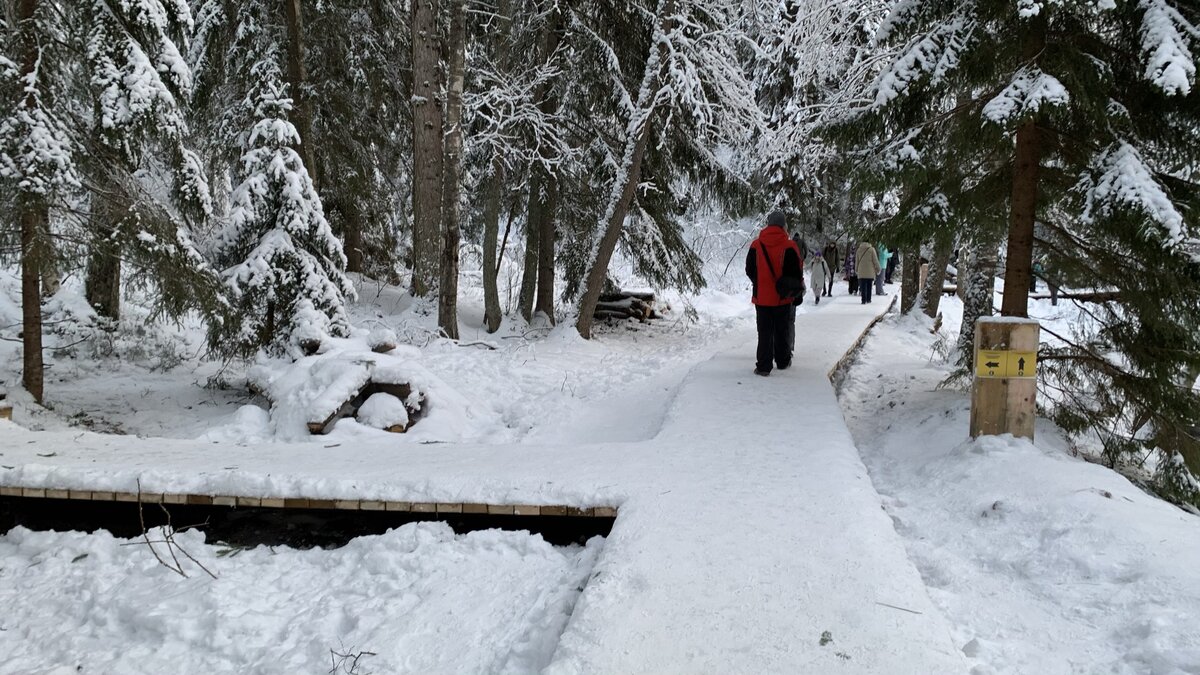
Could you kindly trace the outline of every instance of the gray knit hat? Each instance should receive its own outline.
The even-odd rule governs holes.
[[[766,219],[766,224],[769,226],[777,226],[786,229],[786,215],[781,211],[774,211],[769,213]]]

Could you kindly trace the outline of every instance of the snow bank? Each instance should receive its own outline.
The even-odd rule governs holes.
[[[357,672],[396,673],[530,673],[545,667],[604,542],[594,537],[586,547],[556,548],[529,533],[492,530],[456,535],[442,523],[413,523],[379,536],[359,537],[338,550],[298,550],[278,547],[241,550],[207,544],[196,530],[175,534],[180,545],[219,577],[214,581],[185,559],[186,579],[160,565],[140,540],[119,540],[106,533],[34,532],[18,527],[0,539],[0,605],[6,608],[0,623],[0,673],[83,672],[112,673],[303,673],[329,670],[332,650],[342,653],[374,652],[361,658]]]
[[[1196,673],[1200,657],[1200,519],[1143,492],[1115,472],[1073,456],[1057,431],[1049,423],[1038,427],[1036,444],[1006,436],[967,440],[969,401],[966,393],[936,389],[949,367],[929,362],[934,337],[923,318],[887,320],[876,329],[852,371],[843,394],[843,406],[872,479],[936,603],[953,624],[957,646],[976,662],[975,673]]]

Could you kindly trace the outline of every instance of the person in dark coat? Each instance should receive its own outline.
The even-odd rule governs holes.
[[[898,251],[894,248],[888,246],[888,258],[885,270],[885,284],[893,284],[893,279],[894,273],[897,268],[899,261]]]
[[[848,245],[844,268],[845,279],[848,283],[849,291],[849,295],[857,295],[859,288],[859,283],[857,275],[856,252],[852,240]]]
[[[806,246],[806,243],[799,232],[794,232],[792,237],[793,242],[797,245],[799,252],[801,265],[803,265],[807,262],[808,254],[808,250]]]
[[[832,240],[827,243],[822,252],[822,255],[830,272],[827,277],[824,296],[831,297],[834,284],[834,273],[838,269],[840,262],[839,258],[840,254],[837,244]]]
[[[794,278],[799,297],[803,296],[803,267],[799,247],[788,236],[786,229],[786,217],[782,212],[774,211],[767,216],[766,225],[751,245],[746,258],[745,272],[752,282],[752,302],[756,307],[757,343],[755,375],[766,376],[770,374],[773,364],[781,370],[788,368],[792,360],[792,347],[789,343],[789,322],[794,327],[795,297],[781,297],[777,290],[777,280],[783,277]]]

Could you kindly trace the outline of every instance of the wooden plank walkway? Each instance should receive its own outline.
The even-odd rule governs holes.
[[[154,504],[299,509],[316,509],[358,511],[382,511],[420,513],[533,516],[595,518],[616,518],[617,508],[609,506],[585,507],[553,505],[463,503],[459,502],[426,502],[290,498],[250,497],[231,495],[215,495],[145,492],[118,492],[16,487],[0,487],[0,497],[13,497]]]

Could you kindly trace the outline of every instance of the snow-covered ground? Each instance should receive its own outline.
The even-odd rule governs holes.
[[[994,673],[1102,673],[1176,675],[1200,673],[1200,518],[1144,493],[1119,474],[1073,455],[1067,442],[1052,424],[1039,421],[1035,443],[1006,436],[968,440],[969,395],[959,390],[937,389],[951,369],[938,354],[929,319],[890,317],[877,327],[852,369],[841,396],[857,445],[892,519],[936,604],[953,626],[955,644],[972,660],[979,675]],[[946,299],[944,331],[953,345],[962,308],[956,299]],[[1058,322],[1069,309],[1039,304],[1033,313]]]
[[[18,527],[0,540],[0,672],[17,674],[220,673],[532,673],[549,663],[564,625],[603,544],[597,537],[586,547],[555,548],[524,532],[483,531],[457,535],[441,523],[414,523],[378,536],[361,537],[334,551],[260,547],[239,551],[207,544],[197,530],[175,534],[175,542],[220,577],[214,580],[184,558],[185,579],[158,563],[139,541],[127,542],[105,534],[33,532]]]
[[[343,655],[361,654],[357,672],[740,673],[1199,673],[1200,665],[1200,519],[1144,494],[1116,473],[1076,458],[1052,426],[1041,424],[1037,445],[1010,439],[966,440],[967,395],[935,388],[947,372],[937,344],[952,344],[961,306],[948,298],[943,343],[923,320],[890,318],[874,330],[837,399],[825,375],[883,303],[865,309],[838,284],[835,301],[801,307],[795,369],[753,378],[753,322],[737,259],[700,298],[669,298],[674,312],[651,325],[619,325],[592,341],[581,341],[570,328],[508,326],[496,336],[479,331],[479,302],[464,302],[462,342],[435,339],[432,315],[393,287],[360,288],[353,337],[334,346],[346,353],[365,354],[371,330],[391,329],[405,346],[396,354],[438,405],[407,434],[397,436],[345,419],[328,436],[294,438],[245,390],[247,368],[204,362],[200,326],[139,328],[139,309],[93,360],[76,331],[54,335],[47,392],[54,409],[38,412],[17,393],[16,425],[0,422],[0,485],[130,490],[259,496],[619,506],[611,536],[582,548],[554,548],[528,533],[482,532],[456,536],[440,524],[411,525],[331,551],[257,548],[235,552],[185,532],[177,540],[219,577],[214,581],[186,560],[187,580],[159,565],[144,543],[98,534],[13,532],[0,537],[0,672],[327,672]],[[86,312],[69,286],[51,305],[52,317]],[[1059,325],[1071,323],[1070,309],[1037,302],[1034,313]],[[15,381],[14,342],[0,342],[0,377]],[[12,322],[12,276],[0,277],[0,315]],[[722,268],[736,245],[710,256]]]

